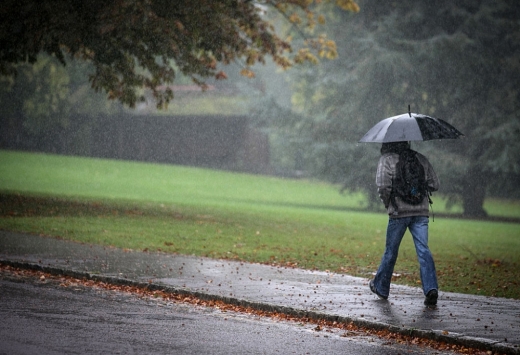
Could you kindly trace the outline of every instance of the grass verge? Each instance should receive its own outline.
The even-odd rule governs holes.
[[[341,196],[332,186],[306,181],[295,181],[182,167],[22,153],[0,152],[0,167],[3,171],[0,182],[0,229],[57,236],[67,239],[139,250],[160,250],[166,252],[293,266],[310,269],[327,270],[369,278],[376,269],[384,248],[384,237],[387,218],[383,213],[361,212],[362,198],[357,195]],[[518,224],[438,218],[430,224],[430,246],[435,257],[441,290],[520,299],[520,290],[516,273],[519,265],[520,231]],[[419,286],[420,281],[414,247],[410,237],[404,238],[395,272],[397,283]]]

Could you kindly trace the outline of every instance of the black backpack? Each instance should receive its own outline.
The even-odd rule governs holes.
[[[391,202],[396,210],[398,209],[395,199],[395,196],[397,196],[406,203],[413,205],[418,205],[427,197],[430,204],[432,204],[430,197],[431,193],[428,188],[426,180],[425,171],[417,156],[416,152],[409,149],[404,149],[399,155],[399,160],[396,166],[396,173],[393,182],[391,197]]]

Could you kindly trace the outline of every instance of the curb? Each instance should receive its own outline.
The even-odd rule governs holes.
[[[290,307],[249,301],[244,299],[223,296],[193,291],[188,288],[173,287],[155,283],[140,282],[129,279],[77,271],[47,266],[43,266],[33,263],[4,260],[0,259],[0,264],[23,269],[41,271],[57,276],[61,275],[111,284],[119,286],[132,286],[150,290],[196,297],[208,301],[220,301],[232,305],[246,307],[265,312],[276,312],[290,316],[343,323],[350,323],[359,327],[375,330],[387,330],[394,333],[431,340],[442,341],[448,344],[474,348],[500,354],[515,355],[520,353],[520,346],[482,338],[473,337],[457,333],[449,333],[445,331],[424,330],[413,328],[400,327],[380,322],[368,321],[363,319],[334,315],[311,311],[306,311]]]

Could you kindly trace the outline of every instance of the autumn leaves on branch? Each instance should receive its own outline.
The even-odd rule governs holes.
[[[65,2],[54,0],[33,0],[27,1],[5,0],[0,13],[0,74],[5,78],[15,78],[17,63],[36,63],[41,52],[53,55],[66,65],[66,59],[83,60],[93,63],[94,71],[89,77],[93,90],[106,92],[108,98],[119,101],[131,107],[144,99],[145,90],[151,91],[159,108],[164,108],[173,97],[173,92],[170,88],[179,72],[203,87],[207,78],[225,79],[227,75],[219,64],[239,63],[243,76],[254,77],[253,65],[264,62],[269,56],[278,66],[285,69],[297,64],[318,62],[319,58],[332,59],[337,56],[336,44],[324,34],[317,34],[316,27],[325,22],[324,12],[336,9],[356,12],[360,9],[353,0],[225,0],[221,1],[197,0],[182,2],[163,0],[120,0],[116,1],[92,0],[81,2]],[[295,44],[294,37],[302,38]]]

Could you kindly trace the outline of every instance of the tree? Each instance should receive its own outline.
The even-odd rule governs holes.
[[[73,61],[67,61],[67,65],[63,66],[56,58],[48,55],[40,54],[36,63],[32,64],[18,64],[16,80],[12,78],[0,77],[0,100],[2,107],[0,114],[0,138],[2,146],[21,149],[40,149],[53,152],[66,152],[70,154],[85,154],[89,151],[88,137],[91,130],[100,116],[107,115],[118,112],[122,109],[121,105],[113,101],[107,101],[103,94],[93,92],[90,88],[86,74],[92,68],[87,62]],[[71,131],[74,131],[74,138],[69,139]],[[83,119],[87,115],[90,119]]]
[[[319,23],[323,23],[323,17],[315,14],[313,1],[303,0],[264,0],[260,1],[240,0],[201,0],[181,1],[159,0],[67,0],[4,0],[0,6],[0,75],[14,77],[17,63],[36,63],[39,53],[47,53],[56,57],[63,65],[67,56],[93,63],[94,71],[89,78],[94,91],[105,91],[110,99],[115,99],[132,107],[140,100],[144,100],[143,89],[151,90],[159,108],[164,107],[173,97],[173,92],[161,86],[173,83],[178,71],[204,86],[204,79],[211,77],[221,79],[227,76],[217,65],[239,61],[243,64],[242,74],[249,76],[254,75],[250,69],[255,63],[263,63],[266,57],[271,57],[277,65],[286,68],[296,63],[315,62],[318,56],[333,57],[337,54],[334,43],[321,36],[307,38],[307,43],[296,51],[289,39],[283,39],[269,21],[267,16],[274,10],[287,18],[291,23],[311,30]],[[346,10],[357,11],[358,7],[353,0],[335,0],[336,5]]]
[[[368,150],[368,156],[372,157],[376,149],[370,145],[356,146],[356,142],[376,122],[386,117],[405,112],[408,104],[412,104],[412,110],[445,119],[464,132],[467,138],[457,141],[438,141],[421,144],[421,149],[428,150],[443,183],[442,191],[462,200],[465,215],[484,216],[483,202],[487,192],[502,194],[513,189],[511,179],[520,177],[520,143],[514,137],[520,135],[520,93],[515,78],[520,78],[520,26],[516,16],[520,11],[520,3],[512,0],[492,1],[488,0],[455,2],[443,0],[425,2],[407,1],[381,3],[375,0],[360,1],[362,11],[354,17],[347,14],[338,14],[338,20],[328,32],[335,41],[343,44],[339,49],[339,59],[295,73],[295,108],[308,121],[306,134],[313,142],[306,147],[310,158],[321,156],[318,172],[334,181],[343,180],[348,187],[373,191],[373,171],[376,161],[369,165],[362,150]],[[358,157],[359,163],[353,161],[351,157]]]
[[[396,9],[393,16],[389,17],[379,32],[380,42],[399,58],[400,65],[395,68],[402,78],[409,78],[394,86],[394,91],[403,83],[407,83],[419,107],[426,112],[449,120],[466,134],[467,138],[459,142],[440,142],[439,146],[445,152],[459,157],[449,171],[460,178],[447,177],[453,181],[448,187],[462,199],[465,214],[473,216],[484,216],[483,201],[490,186],[503,184],[512,173],[518,176],[520,172],[520,145],[512,136],[520,132],[518,114],[520,107],[520,93],[513,78],[520,78],[520,44],[515,38],[520,37],[520,26],[515,15],[520,9],[518,2],[506,0],[498,1],[465,2],[454,4],[450,0],[415,4],[413,10],[402,7]],[[414,28],[412,32],[404,28]]]

